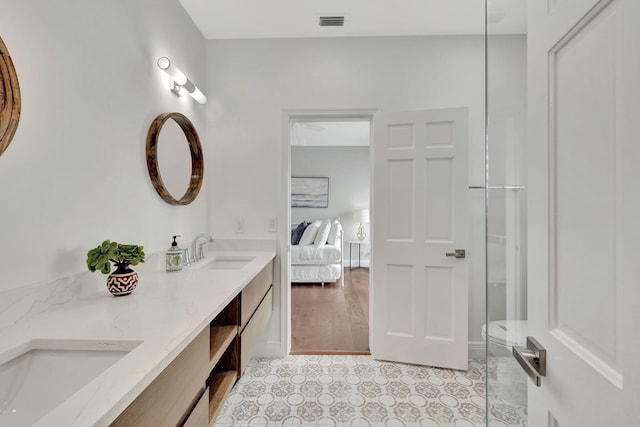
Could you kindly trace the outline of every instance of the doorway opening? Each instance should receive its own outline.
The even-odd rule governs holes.
[[[291,231],[288,252],[288,319],[291,354],[369,354],[369,298],[369,265],[370,251],[368,211],[369,207],[371,167],[370,152],[372,111],[348,112],[304,112],[287,115],[288,142],[288,214]]]

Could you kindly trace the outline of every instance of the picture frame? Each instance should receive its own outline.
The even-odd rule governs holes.
[[[329,192],[329,177],[291,177],[291,208],[328,208]]]

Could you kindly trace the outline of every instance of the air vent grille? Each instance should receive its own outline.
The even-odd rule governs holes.
[[[321,26],[340,27],[344,26],[344,22],[345,18],[344,16],[320,16],[319,19],[319,25]]]

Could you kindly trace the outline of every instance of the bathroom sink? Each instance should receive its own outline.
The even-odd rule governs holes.
[[[219,270],[237,270],[241,269],[255,258],[251,256],[217,256],[207,264],[204,268],[208,269]]]
[[[31,425],[63,402],[130,352],[140,342],[69,341],[39,340],[30,342],[20,348],[0,356],[0,426],[18,426]]]

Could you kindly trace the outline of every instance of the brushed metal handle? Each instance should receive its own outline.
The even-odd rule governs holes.
[[[459,259],[462,258],[466,258],[466,250],[464,249],[456,249],[455,252],[446,252],[445,255],[448,256],[454,257]]]
[[[528,335],[527,340],[527,347],[513,346],[512,353],[515,358],[526,373],[537,387],[541,387],[541,377],[546,375],[546,349],[534,338]]]

